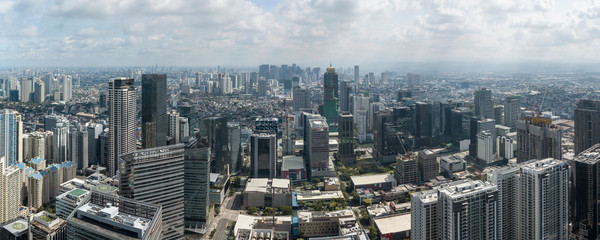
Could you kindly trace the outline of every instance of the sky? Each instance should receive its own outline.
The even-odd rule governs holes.
[[[539,62],[595,64],[600,58],[600,1],[580,0],[555,1],[551,0],[288,0],[275,1],[263,0],[224,0],[218,1],[184,0],[0,0],[0,66],[134,66],[147,65],[203,66],[257,66],[264,63],[277,64],[326,65],[330,62],[344,66],[361,65],[375,65],[414,62],[464,62],[500,64],[534,61]]]

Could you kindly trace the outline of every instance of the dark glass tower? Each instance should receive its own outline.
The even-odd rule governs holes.
[[[166,111],[167,105],[166,80],[167,78],[165,74],[143,74],[142,77],[142,148],[148,148],[157,147],[166,145],[166,134],[168,130],[168,121]]]
[[[589,148],[595,144],[600,143],[600,100],[581,99],[577,101],[575,111],[574,109],[575,131],[575,138],[574,142],[575,146],[575,153],[578,154],[583,151]]]
[[[323,112],[329,126],[329,131],[337,131],[338,119],[338,75],[335,70],[331,65],[327,69],[324,75],[324,105]]]

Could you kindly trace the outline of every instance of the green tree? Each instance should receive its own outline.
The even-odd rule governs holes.
[[[269,207],[265,207],[263,211],[263,216],[269,216],[273,215],[273,208]]]
[[[372,206],[372,200],[370,199],[365,199],[363,200],[362,201],[362,205],[366,207],[370,206],[371,204]]]
[[[250,215],[255,215],[258,211],[258,209],[256,207],[252,206],[250,208],[249,206],[247,213]]]
[[[278,209],[281,213],[282,211],[282,215],[291,215],[293,214],[293,210],[291,206],[282,206],[278,207]]]
[[[369,225],[367,229],[368,229],[369,233],[369,239],[371,239],[375,240],[379,238],[379,233],[378,229],[371,225]]]
[[[351,195],[352,199],[354,202],[358,202],[360,198],[359,194],[354,190],[355,191],[352,191],[350,195]]]

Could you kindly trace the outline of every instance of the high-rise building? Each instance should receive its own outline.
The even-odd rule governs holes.
[[[269,74],[269,66],[268,64],[264,64],[259,66],[258,78],[264,77],[263,78],[267,79]]]
[[[183,138],[190,136],[190,126],[188,120],[188,118],[184,117],[179,117],[179,133],[178,138],[180,142]]]
[[[186,145],[184,156],[184,208],[184,221],[186,230],[197,231],[207,225],[209,220],[209,211],[210,205],[209,196],[211,153],[210,148],[197,148],[194,143]]]
[[[137,140],[137,127],[136,93],[134,85],[134,79],[120,78],[116,78],[109,81],[108,99],[109,105],[109,131],[108,154],[108,175],[112,177],[117,173],[119,156],[123,154],[132,152],[136,150]]]
[[[69,153],[69,127],[64,123],[59,123],[59,125],[53,129],[52,147],[53,151],[52,162],[57,163],[67,162],[70,158]]]
[[[178,144],[140,150],[121,155],[119,165],[120,183],[119,181],[120,194],[125,197],[135,200],[159,205],[163,207],[162,221],[162,239],[182,239],[184,231],[184,216],[180,213],[184,212],[184,175],[184,144]]]
[[[277,134],[279,130],[279,119],[277,118],[268,118],[260,117],[262,118],[257,118],[254,123],[254,132],[257,133],[266,133]]]
[[[496,142],[497,147],[496,147],[498,155],[503,158],[506,159],[510,159],[514,158],[514,140],[508,137],[504,136],[501,136],[497,137]]]
[[[77,170],[84,170],[89,167],[89,160],[88,156],[89,150],[88,134],[87,129],[76,128],[70,131],[69,136],[70,134],[70,149],[69,147],[70,153],[70,160],[77,163]]]
[[[179,130],[180,132],[179,119],[180,117],[178,112],[172,110],[167,113],[168,119],[168,132],[167,136],[171,138],[174,143],[179,143],[180,141]]]
[[[498,229],[497,230],[498,218],[498,211],[497,207],[498,199],[498,191],[496,186],[491,184],[479,181],[467,180],[461,180],[443,186],[438,189],[437,214],[437,224],[438,238],[450,240],[467,239],[497,239]],[[534,238],[524,238],[528,240]]]
[[[570,213],[571,234],[577,237],[572,239],[590,239],[588,240],[596,239],[599,233],[600,219],[600,144],[596,144],[590,148],[580,153],[573,159],[569,163],[571,167],[571,184],[569,213]]]
[[[502,105],[497,105],[495,106],[494,107],[494,120],[495,120],[497,124],[501,125],[504,124],[504,106]]]
[[[307,151],[306,153],[308,165],[309,165],[311,172],[328,169],[329,161],[329,128],[325,119],[321,118],[308,119],[308,128],[306,131],[307,136],[304,140]],[[313,175],[310,175],[312,179]]]
[[[407,73],[407,82],[408,88],[410,88],[411,89],[420,87],[421,83],[421,76],[417,74],[409,73]]]
[[[575,129],[575,137],[574,141],[575,153],[577,154],[587,149],[600,142],[600,100],[581,99],[577,101],[576,106],[574,113]]]
[[[23,130],[23,126],[22,117],[18,111],[8,109],[0,110],[0,155],[6,157],[6,161],[4,161],[4,168],[8,168],[10,165],[22,162],[23,144],[22,140]]]
[[[569,203],[569,168],[567,162],[550,158],[545,159],[528,163],[521,167],[521,175],[519,180],[520,190],[518,198],[519,204],[519,219],[522,220],[518,222],[519,232],[517,239],[569,239],[569,223],[568,219],[569,213],[568,207]]]
[[[33,78],[24,78],[22,79],[21,80],[21,86],[20,101],[23,102],[29,102],[33,100],[32,95],[34,89],[33,88]]]
[[[258,93],[257,91],[258,97],[266,97],[268,93],[268,83],[266,79],[261,77],[258,81]]]
[[[103,131],[103,127],[101,124],[93,123],[92,124],[91,122],[86,124],[87,128],[88,144],[88,163],[91,165],[98,165],[100,162],[100,135]]]
[[[293,93],[293,108],[294,112],[297,112],[302,110],[303,109],[310,109],[311,107],[311,93],[309,89],[304,89],[300,87],[293,87],[292,91]]]
[[[412,193],[411,194],[411,239],[418,240],[424,240],[437,239],[438,228],[437,209],[438,191],[436,189]]]
[[[228,129],[227,123],[228,121],[227,117],[208,117],[199,121],[200,125],[199,127],[198,140],[199,144],[202,146],[210,147],[212,155],[211,172],[216,173],[221,173],[227,164],[231,165],[229,152],[230,152]]]
[[[562,159],[562,150],[561,146],[562,134],[562,130],[557,126],[553,124],[551,118],[537,117],[528,117],[519,120],[517,123],[517,142],[518,146],[517,157],[517,162],[523,162],[532,159],[543,159],[547,158]]]
[[[492,133],[489,131],[482,131],[478,133],[477,134],[477,158],[486,164],[490,164],[494,162],[494,156],[493,151],[494,141]]]
[[[227,122],[228,132],[228,139],[229,145],[228,143],[229,149],[228,155],[229,161],[229,172],[235,172],[239,171],[243,164],[241,138],[242,129],[239,123]]]
[[[477,147],[478,141],[477,134],[483,131],[488,131],[492,134],[492,139],[496,139],[495,120],[488,118],[487,119],[479,117],[470,117],[470,129],[469,131],[470,135],[469,154],[474,157],[477,157],[478,149],[478,145]]]
[[[485,88],[482,88],[482,89],[475,91],[474,104],[475,102],[475,116],[481,116],[486,118],[490,118],[494,119],[494,104],[492,100],[492,91]]]
[[[148,148],[157,147],[166,145],[166,140],[168,124],[167,113],[167,76],[164,74],[142,74],[142,148]]]
[[[44,82],[42,81],[36,81],[35,83],[34,90],[34,94],[33,101],[37,103],[41,103],[44,102],[45,98],[45,94],[44,89],[45,91]]]
[[[355,65],[354,68],[354,80],[355,86],[359,86],[360,84],[360,80],[359,65]]]
[[[351,110],[350,107],[351,106],[350,101],[350,95],[353,91],[350,82],[346,81],[342,81],[340,84],[340,90],[339,104],[340,112],[347,112]]]
[[[294,153],[294,148],[296,137],[295,124],[296,126],[296,116],[292,114],[289,114],[284,116],[284,120],[282,132],[282,152],[283,156],[288,155],[293,155]]]
[[[516,131],[517,120],[518,120],[520,112],[520,107],[521,97],[519,96],[509,96],[505,98],[504,107],[504,125],[511,128],[512,131]]]
[[[81,206],[75,209],[73,216],[67,218],[66,235],[66,240],[94,239],[155,240],[163,239],[165,222],[162,213],[167,206],[161,206],[150,203],[92,191],[89,198],[85,198]]]
[[[419,169],[418,159],[417,154],[413,153],[408,153],[404,155],[397,155],[396,162],[396,166],[394,172],[394,176],[399,184],[412,184],[420,182],[422,178]]]
[[[19,206],[21,206],[21,183],[20,172],[18,167],[14,166],[6,166],[7,158],[3,156],[0,156],[0,223],[5,223],[16,218],[19,212]]]
[[[354,152],[354,124],[353,115],[346,112],[342,112],[339,117],[339,144],[338,157],[343,163],[347,165],[351,165],[356,163],[356,156]]]
[[[439,172],[439,165],[437,161],[437,154],[430,150],[425,149],[427,150],[418,151],[418,163],[419,171],[421,174],[423,182],[424,181],[428,181],[438,176]]]
[[[64,75],[62,79],[63,79],[62,86],[62,101],[67,102],[72,98],[72,77],[69,75]]]
[[[277,140],[275,134],[270,134],[262,133],[260,134],[253,134],[250,141],[251,145],[250,176],[254,178],[277,178]]]
[[[331,65],[327,69],[324,75],[324,90],[323,97],[324,101],[323,112],[324,117],[327,119],[327,123],[330,131],[337,131],[338,117],[338,75],[333,67]]]

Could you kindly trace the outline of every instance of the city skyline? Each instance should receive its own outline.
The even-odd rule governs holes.
[[[204,4],[182,1],[160,2],[133,0],[124,2],[105,1],[89,3],[74,1],[41,2],[35,1],[1,1],[0,12],[5,16],[0,22],[7,27],[0,31],[0,63],[18,66],[114,66],[148,64],[175,65],[214,65],[253,66],[263,62],[294,62],[305,65],[311,61],[324,65],[331,60],[336,65],[378,67],[384,65],[390,67],[404,63],[435,63],[442,66],[465,62],[463,68],[484,63],[493,66],[532,61],[542,63],[586,65],[599,59],[594,55],[600,46],[597,41],[596,20],[599,3],[576,1],[563,2],[542,0],[523,3],[519,1],[443,1],[367,1],[248,1],[242,0],[214,1]]]

